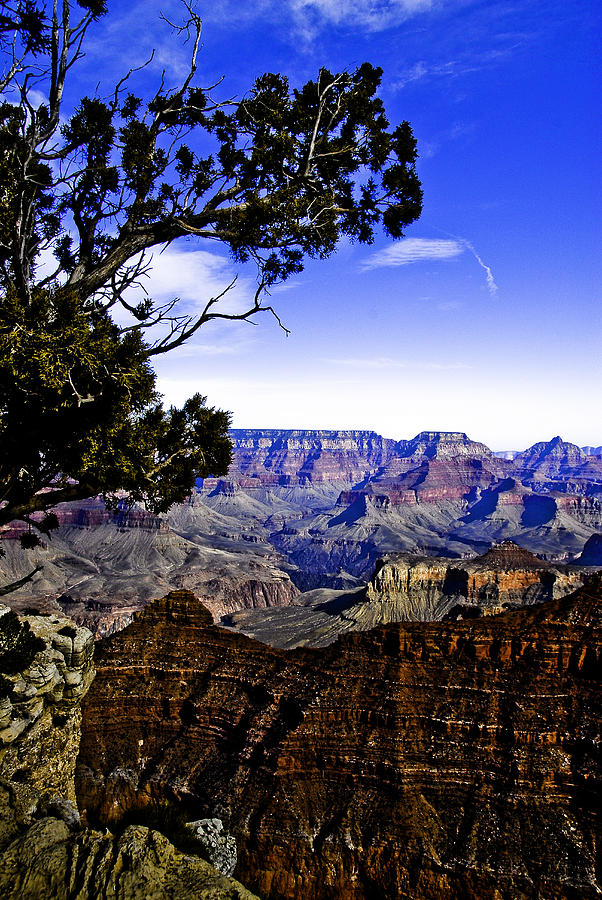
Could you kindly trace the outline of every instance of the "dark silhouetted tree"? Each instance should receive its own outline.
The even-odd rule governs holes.
[[[177,88],[167,88],[164,79],[151,97],[138,96],[134,89],[139,70],[131,70],[104,96],[83,97],[67,111],[66,90],[90,28],[107,10],[100,0],[45,2],[0,3],[0,42],[5,62],[0,81],[4,98],[0,110],[0,525],[18,518],[47,530],[56,522],[40,518],[60,502],[101,494],[110,501],[121,495],[161,512],[190,493],[195,476],[225,473],[230,460],[227,414],[208,408],[199,394],[179,409],[164,410],[156,392],[152,358],[174,350],[212,319],[247,320],[265,310],[277,315],[268,301],[271,286],[302,270],[305,258],[328,258],[343,236],[369,244],[379,226],[394,239],[420,214],[422,195],[415,169],[416,145],[408,122],[391,129],[378,92],[382,71],[365,62],[354,71],[335,74],[325,69],[298,90],[280,74],[263,74],[242,100],[219,98],[220,84],[200,88],[195,77],[202,22],[193,6],[184,3],[185,22],[173,28],[191,49],[188,72]],[[231,284],[220,295],[206,299],[198,316],[184,315],[175,299],[166,304],[132,297],[149,265],[145,252],[188,236],[227,248],[235,262],[256,264],[257,288],[249,307],[237,313],[219,303]],[[113,313],[120,307],[131,317],[127,325]]]

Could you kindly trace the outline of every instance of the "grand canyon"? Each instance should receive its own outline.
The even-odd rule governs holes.
[[[391,441],[371,432],[233,430],[234,460],[226,477],[201,480],[187,502],[157,518],[141,508],[107,509],[100,498],[56,508],[59,526],[37,550],[23,551],[17,525],[1,534],[3,581],[36,576],[3,598],[22,618],[3,606],[0,663],[34,635],[38,640],[20,670],[4,665],[0,762],[0,885],[7,897],[70,897],[75,888],[87,895],[95,870],[103,890],[125,899],[156,884],[156,897],[262,897],[268,900],[439,900],[566,900],[597,897],[602,890],[600,863],[600,685],[602,666],[602,448],[576,446],[555,438],[520,452],[493,452],[460,432],[422,432],[411,440]],[[215,836],[183,844],[173,816]]]
[[[150,600],[176,589],[189,589],[199,596],[217,621],[239,609],[289,606],[299,596],[315,589],[350,590],[365,588],[379,559],[392,554],[463,559],[479,556],[496,544],[511,540],[543,561],[589,567],[602,564],[597,535],[602,529],[602,448],[588,447],[584,450],[557,437],[518,453],[496,453],[462,433],[423,432],[410,440],[390,440],[368,431],[321,431],[232,430],[234,458],[227,477],[205,479],[185,504],[177,505],[160,518],[138,508],[109,511],[99,498],[55,509],[61,526],[36,550],[25,553],[19,545],[17,527],[0,533],[0,569],[6,583],[26,576],[36,565],[42,567],[33,580],[7,598],[14,608],[65,613],[102,636],[122,627]]]

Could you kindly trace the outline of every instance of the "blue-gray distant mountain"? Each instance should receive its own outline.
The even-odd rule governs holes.
[[[583,452],[589,455],[597,457],[602,457],[602,446],[596,446],[598,447],[590,446],[585,446],[581,448]]]

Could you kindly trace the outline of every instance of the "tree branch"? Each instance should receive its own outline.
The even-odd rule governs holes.
[[[17,590],[33,580],[33,577],[44,568],[39,563],[28,575],[16,581],[0,587],[0,596],[4,596]]]

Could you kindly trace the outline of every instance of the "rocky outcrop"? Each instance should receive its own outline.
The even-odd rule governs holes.
[[[130,508],[125,506],[115,509],[108,508],[100,497],[94,497],[77,503],[62,503],[57,505],[53,511],[60,526],[71,528],[84,529],[94,528],[103,525],[111,525],[120,529],[128,529],[132,528],[166,533],[169,529],[165,520],[139,507]],[[17,539],[28,529],[28,525],[21,521],[13,523],[10,528],[2,530],[0,537],[3,541]],[[39,515],[33,517],[39,520],[43,517]]]
[[[109,897],[115,900],[240,900],[257,900],[254,894],[232,879],[221,875],[210,864],[188,853],[179,852],[161,832],[141,826],[128,826],[118,839],[109,833],[87,828],[74,833],[66,822],[55,817],[44,817],[34,823],[6,847],[0,858],[0,893],[5,900],[91,900],[100,897]]]
[[[560,597],[578,587],[592,573],[589,566],[550,564],[507,540],[477,558],[464,560],[403,554],[392,554],[378,561],[366,588],[348,586],[342,590],[310,590],[298,596],[286,610],[244,610],[225,616],[222,622],[237,631],[277,647],[326,646],[348,631],[365,630],[391,622],[475,618]]]
[[[11,639],[10,647],[0,659],[0,671],[2,675],[0,709],[0,778],[28,785],[43,796],[59,793],[74,802],[73,775],[78,748],[81,716],[81,700],[87,691],[94,675],[92,635],[86,629],[74,627],[68,619],[56,617],[26,617],[23,624],[19,625],[17,618],[7,607],[1,607],[0,630],[5,630],[7,621],[12,620],[11,632],[16,635],[31,634],[36,635],[35,654],[30,659],[17,656],[19,668],[11,663],[11,654],[19,645],[20,638]]]
[[[575,561],[577,565],[602,567],[602,534],[594,534],[589,538],[584,547],[582,552]]]
[[[300,592],[286,573],[278,572],[270,580],[258,578],[237,579],[225,576],[211,578],[209,572],[206,580],[201,581],[197,578],[184,577],[179,580],[183,588],[189,589],[192,582],[204,605],[211,613],[215,621],[237,610],[248,609],[280,608],[290,605]]]
[[[588,455],[576,445],[564,441],[558,436],[549,441],[537,443],[516,456],[511,465],[511,471],[517,475],[523,483],[539,490],[557,490],[580,494],[599,494],[602,480],[602,460],[594,456]]]
[[[556,477],[586,463],[586,454],[576,445],[563,441],[559,435],[549,441],[536,443],[515,457],[513,467],[523,472],[538,473],[546,477]]]
[[[479,557],[466,561],[412,559],[411,557],[395,556],[382,561],[377,567],[367,587],[366,600],[389,609],[383,621],[429,621],[441,619],[453,612],[460,615],[496,614],[508,608],[539,603],[566,594],[580,586],[583,580],[583,572],[577,568],[549,564],[510,541],[504,541]]]
[[[150,900],[187,900],[191,897],[213,900],[254,900],[251,893],[190,851],[181,852],[160,832],[138,825],[128,826],[119,836],[85,826],[77,808],[73,775],[80,742],[81,702],[94,677],[92,633],[56,616],[27,618],[21,621],[6,607],[0,607],[0,862],[0,896],[6,900],[91,900],[100,896],[124,900],[144,897]],[[233,861],[232,840],[213,825],[213,854],[222,849],[220,860]]]
[[[207,854],[208,859],[212,866],[223,874],[230,876],[234,873],[237,861],[237,853],[236,842],[232,836],[224,832],[223,824],[219,818],[209,818],[187,823],[187,828],[194,839]]]
[[[79,795],[91,814],[106,822],[118,820],[125,809],[174,799],[206,817],[217,816],[238,841],[237,874],[264,898],[422,900],[591,900],[601,894],[600,716],[602,661],[602,579],[594,577],[576,593],[535,606],[474,621],[396,624],[345,636],[323,650],[280,651],[210,625],[210,617],[192,596],[180,592],[150,605],[129,627],[100,645],[96,691],[86,699],[83,740],[78,773]]]
[[[275,550],[252,524],[215,514],[201,503],[184,504],[170,514],[170,526],[163,522],[162,528],[120,527],[107,521],[85,527],[63,524],[43,546],[31,551],[24,551],[17,541],[3,540],[5,554],[0,560],[1,582],[11,582],[28,574],[35,565],[41,568],[33,580],[5,599],[18,612],[36,610],[70,617],[76,624],[89,628],[97,638],[106,636],[130,623],[134,613],[155,597],[160,597],[172,589],[184,587],[201,596],[217,618],[238,609],[288,604],[299,592],[279,563],[283,562]],[[72,518],[79,517],[75,507]]]
[[[595,457],[602,458],[602,446],[593,446],[589,445],[580,448],[586,455],[594,456]]]

